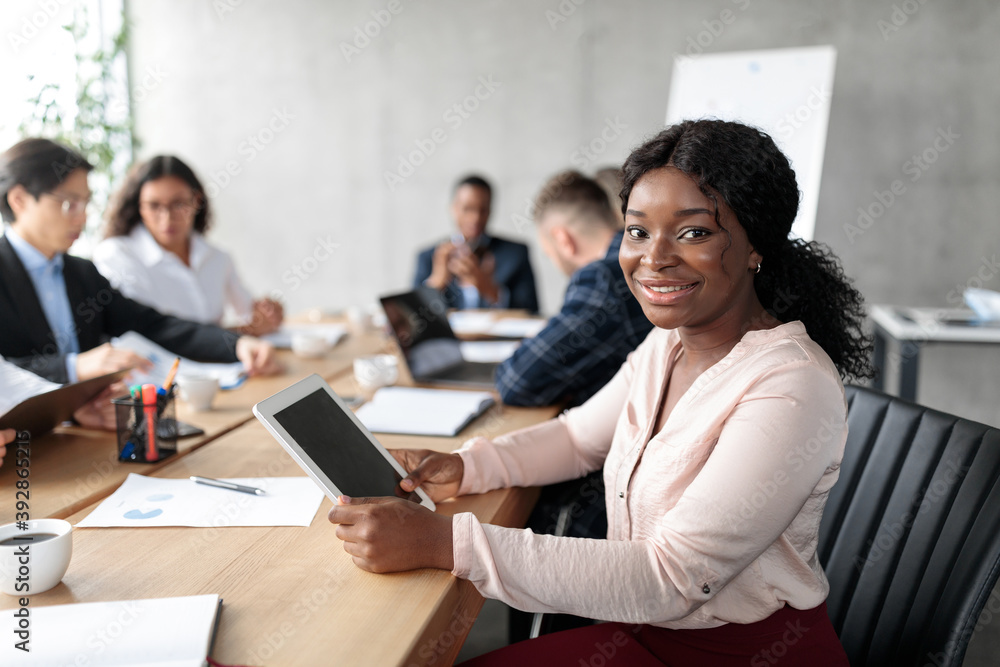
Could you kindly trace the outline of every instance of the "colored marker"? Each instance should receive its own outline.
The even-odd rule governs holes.
[[[166,379],[163,389],[168,393],[174,381],[181,360],[178,356],[173,363],[169,372]]]
[[[156,444],[155,424],[157,407],[157,395],[156,386],[152,384],[144,384],[141,389],[143,408],[146,421],[146,427],[148,439],[146,457],[146,462],[153,462],[159,460],[158,450]]]

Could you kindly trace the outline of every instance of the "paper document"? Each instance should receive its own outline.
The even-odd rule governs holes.
[[[487,312],[476,312],[459,311],[448,314],[449,323],[455,335],[478,335],[508,338],[526,338],[535,336],[544,328],[547,323],[544,319],[520,317],[501,317],[499,320],[496,314]]]
[[[387,387],[377,390],[372,400],[358,408],[357,416],[368,429],[374,432],[451,437],[457,435],[462,429],[496,402],[490,393],[483,392],[397,387]]]
[[[458,335],[481,334],[485,334],[493,325],[495,321],[494,314],[487,312],[456,311],[448,314],[448,321],[454,333]]]
[[[285,324],[276,332],[260,337],[265,341],[269,342],[277,348],[290,349],[293,335],[300,333],[324,337],[330,346],[336,345],[347,333],[346,326],[338,324]]]
[[[487,363],[499,363],[510,357],[521,344],[519,340],[511,341],[463,341],[458,345],[463,359],[470,362]]]
[[[492,326],[488,332],[489,335],[500,337],[517,338],[528,338],[536,336],[547,324],[546,320],[534,318],[505,318],[498,321]]]
[[[128,378],[131,384],[151,383],[160,386],[164,384],[171,367],[178,355],[174,354],[138,333],[131,331],[111,341],[113,347],[131,350],[153,362],[153,368],[147,373],[133,371]],[[241,385],[246,378],[242,362],[220,363],[197,362],[182,357],[177,375],[194,375],[214,377],[218,379],[221,389],[232,389]]]
[[[69,604],[50,606],[31,606],[29,652],[16,648],[18,620],[11,611],[0,615],[0,631],[5,639],[0,645],[0,664],[24,667],[48,667],[52,665],[87,665],[95,667],[202,667],[210,651],[220,605],[218,594],[181,597]]]
[[[188,479],[170,479],[151,477],[130,473],[120,487],[75,527],[144,527],[167,526],[208,527],[233,526],[310,526],[323,498],[323,491],[307,477],[227,478],[229,482],[263,489],[266,493],[260,496],[199,484]]]

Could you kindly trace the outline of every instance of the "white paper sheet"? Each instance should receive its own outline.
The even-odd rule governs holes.
[[[499,363],[509,358],[520,345],[520,339],[511,341],[461,341],[459,347],[463,359],[470,362],[485,363]]]
[[[485,392],[399,387],[386,387],[378,390],[371,401],[361,406],[355,414],[369,430],[377,432],[450,437],[456,435],[469,423],[494,403],[493,395]]]
[[[21,651],[14,646],[17,637],[14,633],[18,619],[10,611],[0,615],[0,631],[5,639],[0,645],[0,664],[27,667],[49,667],[53,665],[88,665],[96,667],[200,667],[204,664],[213,632],[219,604],[219,595],[198,595],[185,597],[82,603],[30,608],[30,652]]]
[[[131,350],[153,362],[153,368],[147,373],[133,371],[129,377],[129,382],[135,384],[152,383],[160,387],[164,384],[174,361],[178,355],[172,353],[142,335],[130,330],[122,336],[111,340],[113,347]],[[246,378],[242,362],[222,363],[211,363],[197,362],[181,357],[178,375],[194,375],[214,377],[218,379],[221,389],[232,389],[241,385]]]
[[[505,318],[498,321],[489,329],[488,334],[493,336],[515,338],[528,338],[536,336],[547,324],[546,320],[534,318]]]
[[[211,527],[240,526],[310,526],[323,497],[323,491],[308,477],[226,478],[230,482],[264,489],[267,494],[260,496],[199,484],[187,479],[163,479],[130,473],[121,486],[75,527],[141,527],[166,526]]]
[[[487,312],[456,311],[449,314],[448,319],[450,325],[453,331],[458,335],[485,334],[489,331],[495,320],[494,314]]]
[[[334,346],[346,335],[347,331],[345,326],[338,324],[320,323],[322,324],[290,324],[282,325],[278,331],[261,337],[265,341],[272,343],[276,348],[291,349],[291,341],[294,334],[301,333],[324,337],[330,346]]]

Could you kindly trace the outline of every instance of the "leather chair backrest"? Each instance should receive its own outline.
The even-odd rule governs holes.
[[[1000,430],[908,402],[866,388],[847,386],[849,434],[839,480],[830,493],[820,528],[819,555],[831,584],[828,612],[853,666],[926,665],[959,667],[977,624],[991,621],[993,614],[982,612],[1000,573]],[[1000,611],[1000,598],[990,608]]]

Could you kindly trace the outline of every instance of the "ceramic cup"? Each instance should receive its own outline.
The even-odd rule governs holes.
[[[214,397],[219,388],[219,382],[217,378],[205,376],[183,375],[177,377],[177,383],[179,387],[181,397],[194,411],[206,411],[211,409]]]
[[[302,332],[297,332],[292,335],[291,340],[291,348],[294,354],[300,357],[309,358],[316,358],[325,355],[331,347],[326,336]]]
[[[364,308],[360,306],[349,306],[345,311],[348,327],[351,332],[356,335],[361,335],[372,329],[372,315]]]
[[[397,358],[393,355],[384,354],[358,358],[354,360],[353,367],[356,381],[361,388],[369,390],[391,385],[397,381],[399,374]]]
[[[60,519],[27,520],[27,530],[22,530],[14,523],[0,526],[0,592],[19,597],[44,592],[56,586],[67,571],[72,553],[72,524]]]

